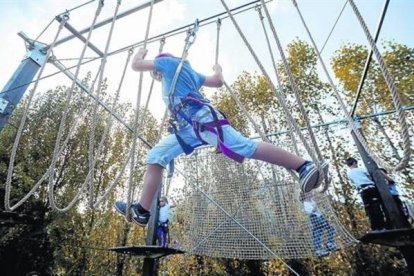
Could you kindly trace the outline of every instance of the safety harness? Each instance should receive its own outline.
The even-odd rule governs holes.
[[[208,131],[215,134],[217,137],[217,151],[234,160],[242,164],[244,157],[229,149],[224,143],[224,138],[222,126],[230,124],[226,118],[220,118],[219,113],[206,99],[201,98],[195,93],[189,93],[186,97],[181,99],[181,102],[175,105],[169,105],[169,109],[171,114],[172,120],[170,120],[171,127],[170,131],[175,134],[179,143],[183,150],[187,155],[193,152],[195,148],[208,143],[202,139],[200,133],[204,131]],[[178,135],[177,122],[179,122],[180,118],[183,119],[192,126],[195,133],[200,143],[200,144],[193,147],[189,145]],[[212,115],[213,121],[201,123],[193,119],[190,113],[188,116],[184,110],[190,109],[198,111],[205,106],[208,107]]]
[[[199,26],[199,21],[196,20],[194,27],[187,32],[187,36],[185,40],[186,41],[181,59],[178,65],[170,87],[168,95],[169,101],[169,106],[168,106],[171,116],[170,123],[171,127],[169,128],[170,132],[175,134],[178,141],[183,150],[187,155],[193,152],[196,147],[207,144],[201,137],[200,133],[204,131],[209,131],[217,135],[217,151],[222,153],[228,157],[240,163],[244,161],[244,157],[236,153],[224,145],[224,140],[222,126],[230,124],[226,119],[220,119],[215,108],[205,99],[197,91],[190,93],[185,97],[180,99],[179,103],[175,105],[174,98],[175,86],[187,56],[190,46],[194,43]],[[180,122],[180,118],[184,120],[193,127],[200,144],[193,147],[187,144],[178,134],[177,126]],[[191,114],[185,114],[184,110],[188,108],[189,109],[199,111],[203,106],[207,106],[210,110],[213,117],[213,121],[205,123],[201,123],[193,120]]]

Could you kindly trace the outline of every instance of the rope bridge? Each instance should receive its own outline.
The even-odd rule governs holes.
[[[181,157],[176,161],[183,166],[168,183],[184,179],[184,227],[185,237],[182,246],[188,253],[207,256],[245,259],[304,258],[314,254],[312,231],[308,216],[304,212],[295,175],[278,167],[265,164],[250,160],[241,165],[212,152],[210,148],[201,148],[191,155]],[[139,79],[138,96],[135,109],[134,124],[130,129],[133,133],[133,141],[122,162],[122,168],[108,188],[97,198],[92,197],[96,188],[93,180],[97,164],[97,158],[103,150],[102,144],[110,134],[114,117],[119,121],[119,117],[112,113],[108,118],[105,130],[97,147],[95,134],[101,100],[102,81],[104,76],[107,57],[128,51],[122,76],[111,107],[116,107],[128,63],[135,48],[154,41],[148,36],[154,2],[162,1],[150,1],[150,11],[144,41],[123,49],[109,53],[109,47],[121,0],[117,3],[107,40],[105,49],[102,53],[99,69],[89,92],[93,97],[88,158],[89,171],[78,192],[66,207],[58,207],[55,201],[54,192],[55,177],[52,171],[56,168],[59,158],[76,128],[77,121],[71,122],[68,133],[63,137],[68,111],[75,87],[79,85],[76,81],[90,40],[104,1],[100,0],[73,77],[73,82],[66,96],[65,106],[53,152],[52,162],[48,169],[27,195],[11,207],[10,200],[10,193],[13,180],[14,164],[18,150],[20,138],[24,130],[28,111],[38,83],[42,78],[43,66],[29,95],[11,154],[6,185],[5,210],[15,210],[33,194],[44,181],[48,182],[50,204],[53,210],[65,213],[78,202],[82,194],[89,190],[88,206],[95,209],[110,194],[126,172],[129,172],[128,203],[128,210],[136,187],[132,178],[137,166],[137,148],[150,145],[140,137],[140,127],[144,123],[142,114],[148,109],[153,83],[143,113],[139,109],[141,105],[142,73]],[[295,138],[299,139],[307,153],[317,165],[323,158],[296,85],[279,40],[276,29],[272,21],[265,1],[254,1],[262,24],[278,83],[274,84],[234,17],[235,11],[229,9],[225,2],[221,0],[226,16],[220,18],[217,26],[216,55],[215,62],[218,63],[219,47],[219,32],[223,19],[229,18],[265,77],[283,109],[289,129],[293,148],[298,152]],[[270,41],[263,20],[266,19],[280,54],[298,105],[305,122],[309,137],[302,134],[301,128],[291,115],[277,71]],[[410,147],[404,113],[397,91],[384,63],[353,1],[348,0],[364,30],[377,58],[393,97],[403,134],[404,158],[394,169],[401,169],[409,161]],[[333,236],[337,249],[351,245],[356,241],[339,222],[327,196],[321,193],[312,194],[322,215],[334,230]],[[359,134],[326,68],[297,3],[292,0],[308,33],[326,74],[352,130]],[[228,84],[224,83],[226,88],[262,139],[267,140],[266,136],[257,124],[250,116]],[[54,40],[47,50],[47,58],[54,64],[52,52],[61,31],[69,19],[69,14],[64,14],[60,19],[60,25]],[[187,43],[181,57],[187,57],[189,47]],[[84,118],[86,110],[82,110],[77,119]],[[364,146],[369,150],[362,136],[358,136]],[[165,42],[165,37],[161,39],[160,53]],[[197,28],[203,26],[203,19],[197,23]],[[325,235],[320,243],[328,243]],[[328,187],[327,176],[324,190]],[[112,109],[104,106],[105,110]]]
[[[197,150],[192,156],[180,158],[185,169],[184,202],[181,208],[184,212],[183,225],[184,234],[183,249],[189,253],[222,258],[257,259],[273,259],[276,255],[282,259],[299,258],[305,258],[313,255],[312,230],[308,215],[304,213],[302,204],[299,199],[299,188],[297,183],[286,171],[275,166],[265,165],[249,160],[240,165],[215,152],[210,147]],[[355,243],[356,241],[344,228],[339,222],[331,205],[326,195],[319,193],[314,195],[315,200],[323,215],[335,230],[334,238],[338,249]],[[321,246],[327,243],[325,234],[321,233],[324,237],[321,241]],[[278,177],[275,183],[273,177],[273,171]]]

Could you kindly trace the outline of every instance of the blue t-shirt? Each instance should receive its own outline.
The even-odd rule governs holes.
[[[205,80],[205,76],[193,70],[189,62],[185,60],[176,83],[175,88],[173,94],[174,95],[172,104],[175,105],[181,102],[181,99],[185,98],[190,92],[195,95],[199,98],[203,98],[199,91]],[[154,60],[155,70],[162,74],[162,92],[163,100],[168,107],[170,103],[169,94],[170,88],[178,66],[181,60],[179,58],[171,57],[162,57]]]

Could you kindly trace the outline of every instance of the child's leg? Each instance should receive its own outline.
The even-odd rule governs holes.
[[[281,148],[272,144],[264,142],[259,142],[255,151],[251,158],[264,161],[290,169],[297,170],[305,161],[304,159]]]
[[[148,164],[147,167],[144,178],[143,187],[143,188],[139,202],[142,207],[147,210],[149,210],[151,205],[152,200],[159,187],[161,184],[162,179],[163,167],[157,164]]]
[[[143,188],[139,202],[142,208],[148,211],[155,194],[161,184],[163,170],[169,163],[172,160],[182,153],[184,152],[176,137],[174,134],[170,134],[162,139],[159,143],[150,150],[146,159],[147,169],[144,177]],[[189,146],[194,146],[200,143],[190,125],[179,130],[179,135]]]

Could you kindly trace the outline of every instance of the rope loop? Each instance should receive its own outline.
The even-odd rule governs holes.
[[[185,40],[186,44],[185,47],[185,51],[187,51],[194,42],[196,38],[196,34],[199,28],[199,21],[197,18],[192,29],[191,27],[187,32],[187,36]]]
[[[262,12],[261,8],[262,9],[261,5],[257,4],[255,8],[255,9],[259,14],[259,18],[262,22],[264,20],[264,16],[263,16]]]
[[[159,53],[161,53],[164,46],[166,42],[166,40],[165,36],[163,36],[160,41]]]
[[[216,22],[217,22],[217,29],[219,30],[221,28],[221,24],[222,24],[221,18],[218,18]]]

